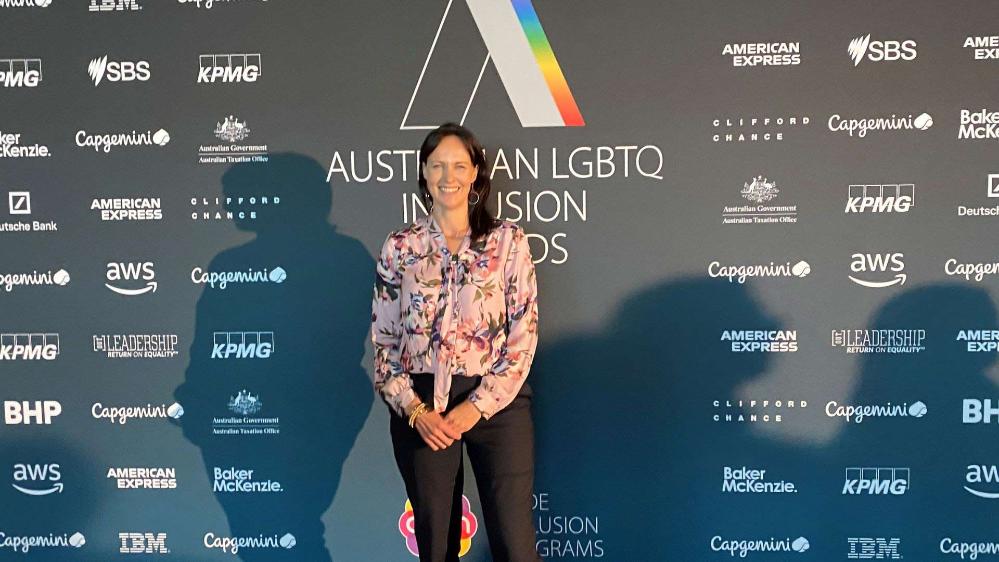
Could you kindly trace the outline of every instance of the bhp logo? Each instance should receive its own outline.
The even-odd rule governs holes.
[[[61,414],[62,409],[59,401],[15,401],[5,400],[4,405],[4,423],[8,425],[51,425],[53,418]]]
[[[465,0],[466,4],[488,51],[467,101],[460,122],[464,122],[488,62],[492,60],[503,85],[523,127],[550,127],[581,126],[585,124],[536,12],[530,0]],[[449,0],[399,129],[433,129],[437,125],[409,125],[408,119],[454,1]],[[446,120],[454,120],[457,116],[449,116]]]

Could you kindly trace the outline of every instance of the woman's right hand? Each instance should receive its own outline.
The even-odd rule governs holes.
[[[460,439],[461,433],[456,429],[436,411],[430,410],[416,418],[414,426],[424,441],[435,451],[443,450],[452,444],[456,439]]]

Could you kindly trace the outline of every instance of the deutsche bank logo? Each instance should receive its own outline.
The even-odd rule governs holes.
[[[12,215],[31,215],[30,192],[22,191],[17,191],[8,193],[8,201],[9,213]]]
[[[994,198],[999,197],[999,174],[991,174],[991,172],[988,176],[987,195]]]
[[[242,53],[240,54],[204,54],[199,56],[199,70],[197,83],[225,83],[256,82],[261,73],[261,57],[260,53],[250,54]]]
[[[214,332],[211,359],[249,358],[254,359],[265,359],[270,357],[274,350],[274,332]]]
[[[463,124],[487,65],[492,60],[506,92],[523,127],[550,127],[581,126],[585,124],[532,3],[528,0],[465,0],[468,8],[486,48],[487,52],[466,103],[459,122]],[[437,125],[409,125],[408,119],[454,1],[449,0],[431,45],[400,126],[400,130],[417,129],[434,129]],[[435,121],[457,120],[456,114]]]
[[[850,467],[845,470],[845,481],[842,494],[847,495],[903,495],[909,489],[910,481],[910,468],[880,467]]]

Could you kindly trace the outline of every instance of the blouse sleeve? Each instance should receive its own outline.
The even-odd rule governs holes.
[[[413,390],[412,381],[408,373],[404,371],[401,361],[401,342],[403,332],[401,314],[401,286],[402,274],[397,267],[399,251],[396,234],[392,233],[386,239],[377,262],[372,305],[372,321],[371,338],[374,349],[374,386],[391,408],[401,416],[405,416],[405,408],[416,396]]]
[[[505,328],[506,338],[498,359],[468,399],[480,410],[484,418],[488,419],[511,403],[518,393],[528,374],[536,349],[538,337],[538,312],[535,270],[526,235],[520,227],[515,227],[511,248],[504,269],[505,280],[506,322]]]

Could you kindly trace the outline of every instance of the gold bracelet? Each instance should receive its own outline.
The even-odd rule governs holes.
[[[409,416],[408,422],[410,427],[415,427],[415,422],[418,417],[428,411],[427,403],[421,402],[413,410]]]

